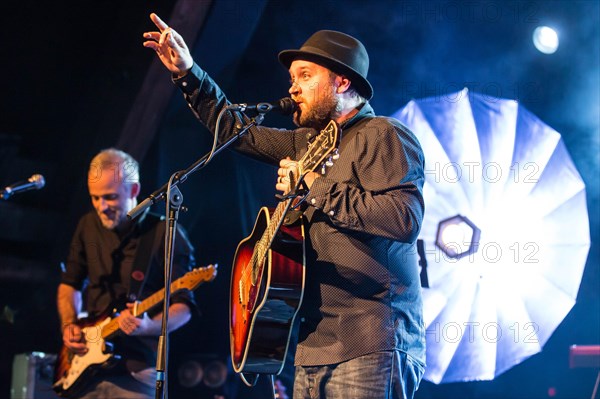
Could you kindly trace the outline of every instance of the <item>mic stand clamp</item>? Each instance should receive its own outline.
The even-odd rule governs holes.
[[[295,224],[300,218],[305,210],[299,209],[301,204],[303,204],[310,191],[306,185],[304,180],[304,176],[302,176],[299,183],[287,193],[282,195],[277,193],[274,197],[280,201],[290,200],[284,211],[283,225],[288,226]]]
[[[298,190],[288,192],[288,193],[283,195],[281,194],[276,194],[275,196],[277,200],[282,201],[289,199],[294,199],[292,198],[300,197],[304,198],[305,196],[309,194],[309,190],[302,189],[298,189]],[[296,207],[295,205],[294,208]]]
[[[293,199],[299,197],[301,198],[292,205],[292,209],[296,209],[305,199],[308,194],[309,194],[310,190],[307,186],[304,180],[304,174],[300,179],[298,184],[291,190],[287,193],[283,194],[276,194],[275,196],[277,200],[282,201],[289,199]]]

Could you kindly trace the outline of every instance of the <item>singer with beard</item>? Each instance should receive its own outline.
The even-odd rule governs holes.
[[[134,317],[131,310],[134,301],[143,300],[164,287],[164,246],[165,222],[160,216],[147,212],[133,221],[128,220],[127,213],[136,206],[140,187],[138,162],[127,153],[113,148],[100,151],[91,161],[88,172],[88,189],[93,209],[81,217],[75,231],[57,294],[57,305],[63,331],[63,345],[75,356],[86,356],[95,337],[86,337],[76,316],[83,310],[99,322],[108,317],[117,317],[119,332],[112,341],[114,354],[122,358],[115,366],[90,377],[82,375],[74,397],[90,399],[96,398],[150,399],[155,397],[157,337],[161,334],[162,318],[162,307],[154,308],[142,317]],[[182,290],[171,295],[168,319],[169,331],[174,331],[188,322],[195,305],[192,291]],[[173,257],[172,281],[182,276],[195,265],[194,250],[182,230],[178,228]],[[114,308],[120,311],[118,317],[109,313]]]
[[[424,373],[425,353],[425,335],[417,260],[416,240],[423,220],[424,154],[412,132],[395,119],[376,116],[369,102],[374,91],[367,78],[369,59],[366,49],[360,41],[341,32],[325,30],[314,33],[299,49],[280,51],[278,59],[290,73],[290,96],[299,105],[292,117],[298,128],[290,131],[259,126],[253,128],[234,144],[236,150],[270,164],[279,165],[276,189],[285,193],[290,190],[289,173],[297,174],[297,161],[306,151],[308,144],[331,119],[339,125],[341,134],[339,158],[324,175],[312,172],[304,179],[309,189],[304,217],[306,236],[306,286],[300,312],[299,337],[295,357],[294,398],[412,398]],[[155,14],[150,15],[158,30],[144,33],[144,46],[154,50],[167,69],[197,118],[214,134],[216,118],[220,111],[230,103],[218,85],[194,62],[183,38]],[[242,111],[227,112],[221,123],[220,139],[225,141],[249,120]]]

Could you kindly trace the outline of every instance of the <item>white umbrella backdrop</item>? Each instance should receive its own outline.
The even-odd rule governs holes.
[[[425,321],[427,326],[427,367],[424,379],[434,383],[440,383],[491,379],[540,351],[551,335],[575,303],[590,244],[589,225],[584,184],[571,159],[559,134],[514,100],[497,98],[470,92],[465,89],[456,93],[411,101],[394,115],[414,132],[421,142],[426,157],[425,217],[420,237],[424,242],[429,288],[423,288]],[[457,259],[449,257],[435,245],[439,222],[458,215],[468,218],[481,232],[477,251]],[[458,239],[458,247],[467,244]]]

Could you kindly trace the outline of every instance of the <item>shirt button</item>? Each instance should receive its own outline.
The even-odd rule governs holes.
[[[300,320],[301,322],[305,322],[305,318],[303,316]]]
[[[188,83],[184,81],[182,84],[183,87],[187,87]]]
[[[311,199],[311,204],[314,204],[312,205],[316,204],[316,199],[314,198]]]
[[[331,216],[335,216],[333,215],[335,214],[333,210],[332,210],[327,213]]]

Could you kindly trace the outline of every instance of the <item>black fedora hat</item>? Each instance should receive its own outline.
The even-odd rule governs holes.
[[[321,30],[313,34],[302,46],[299,50],[285,50],[280,52],[278,56],[280,62],[288,69],[294,60],[300,59],[316,63],[326,67],[336,73],[345,75],[349,78],[359,94],[369,100],[373,97],[373,89],[367,78],[369,63],[369,58],[366,50],[364,46],[360,41],[353,37],[341,32],[329,30]]]

